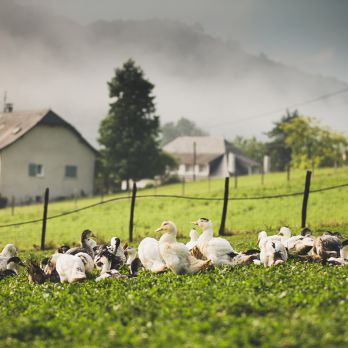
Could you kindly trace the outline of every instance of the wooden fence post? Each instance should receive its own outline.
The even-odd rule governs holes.
[[[45,250],[45,245],[46,229],[47,217],[49,198],[49,188],[46,188],[44,198],[44,207],[42,224],[42,228],[41,245],[41,250]]]
[[[237,189],[238,185],[238,176],[236,172],[234,175],[234,188]]]
[[[225,223],[226,219],[227,209],[229,194],[229,177],[226,177],[225,180],[224,199],[222,214],[221,222],[219,231],[219,235],[224,235],[225,231]]]
[[[186,195],[185,194],[185,177],[183,177],[182,180],[182,196]]]
[[[12,196],[11,201],[11,215],[14,216],[15,212],[15,196]]]
[[[289,183],[290,180],[291,168],[290,164],[288,164],[287,169],[287,180]]]
[[[133,240],[133,236],[134,218],[134,214],[136,195],[137,189],[136,182],[133,183],[132,195],[130,213],[129,232],[129,241],[132,242]]]
[[[264,185],[264,179],[265,173],[263,168],[261,171],[261,185]]]
[[[306,227],[307,211],[308,200],[310,191],[310,187],[312,171],[307,170],[306,175],[305,185],[303,197],[302,212],[301,227],[304,228]]]

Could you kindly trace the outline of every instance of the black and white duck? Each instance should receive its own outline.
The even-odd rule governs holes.
[[[0,279],[3,279],[9,276],[14,276],[18,275],[18,271],[20,266],[25,266],[23,262],[21,261],[19,257],[15,256],[7,259],[7,262],[6,269],[0,271]]]
[[[81,252],[86,253],[92,257],[93,259],[94,257],[94,251],[90,241],[90,237],[95,237],[95,235],[91,231],[87,229],[82,232],[80,242],[80,246],[78,247],[74,247],[67,250],[65,254],[74,255]]]

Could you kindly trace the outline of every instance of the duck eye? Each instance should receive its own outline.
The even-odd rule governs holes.
[[[102,262],[98,262],[97,265],[98,267],[102,267],[103,265],[103,263]]]

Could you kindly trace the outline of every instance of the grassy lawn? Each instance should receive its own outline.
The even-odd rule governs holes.
[[[78,241],[81,231],[86,228],[90,229],[102,240],[117,235],[123,239],[128,239],[129,211],[130,199],[120,201],[115,201],[60,218],[48,221],[46,241],[53,246]],[[176,223],[181,236],[188,236],[191,221],[200,217],[210,217],[215,223],[215,230],[219,227],[222,209],[222,201],[197,201],[168,198],[138,198],[136,203],[134,235],[137,241],[148,235],[155,235],[154,230],[162,220],[169,219]],[[300,228],[302,196],[286,198],[261,200],[229,201],[226,225],[227,229],[235,234],[249,234],[256,235],[257,231],[264,229],[272,232],[282,225],[289,225],[295,230]],[[348,209],[348,188],[343,188],[321,193],[314,193],[309,197],[308,225],[316,230],[328,228],[333,229],[348,225],[347,213]],[[234,188],[233,177],[230,183],[230,197],[261,196],[303,191],[305,175],[305,171],[294,171],[291,175],[291,181],[287,182],[285,173],[277,173],[266,175],[264,185],[262,185],[260,176],[239,177],[238,188]],[[12,227],[0,228],[0,245],[13,241],[20,249],[30,249],[35,244],[40,244],[41,232],[41,223]],[[42,218],[42,205],[33,205],[22,207],[16,207],[13,217],[10,208],[0,210],[0,225],[9,224],[16,222]],[[312,189],[330,186],[348,182],[348,168],[336,169],[324,169],[315,171],[312,180]],[[190,196],[213,197],[223,197],[224,180],[212,180],[201,182],[189,183],[185,185],[185,195]],[[101,197],[89,198],[59,202],[52,202],[49,206],[49,216],[79,208],[101,201]],[[150,194],[171,194],[182,195],[183,189],[181,184],[175,184],[139,191],[137,195]],[[104,197],[105,201],[118,195]],[[126,196],[123,192],[117,196]]]
[[[177,276],[171,273],[156,275],[142,271],[137,278],[129,280],[107,280],[96,284],[93,278],[81,284],[29,284],[25,272],[18,277],[0,281],[0,347],[54,347],[58,346],[77,347],[246,347],[348,347],[346,328],[348,320],[348,267],[333,267],[290,260],[285,265],[268,269],[256,266],[214,269],[194,276]],[[299,227],[301,215],[301,197],[255,201],[229,201],[227,228],[235,233],[229,238],[237,251],[256,246],[257,230],[275,231],[281,224],[288,224],[296,231]],[[129,215],[129,200],[110,203],[59,219],[49,221],[47,240],[53,244],[78,241],[81,230],[89,228],[96,232],[101,239],[108,239],[114,234],[126,239]],[[171,219],[177,223],[181,234],[187,236],[192,220],[202,216],[212,217],[217,231],[221,214],[222,202],[209,202],[154,198],[139,198],[136,205],[135,236],[156,235],[153,231],[163,219]],[[340,231],[348,238],[348,187],[311,195],[309,200],[308,223],[317,232],[329,228]],[[267,174],[263,187],[259,176],[240,178],[237,190],[231,181],[231,197],[254,196],[303,191],[305,172],[293,172],[290,184],[286,180],[285,174]],[[24,260],[32,253],[29,249],[40,241],[40,223],[18,227],[0,229],[0,246],[12,241],[21,248],[20,255]],[[312,189],[348,182],[348,169],[335,170],[329,169],[314,172]],[[40,218],[42,213],[42,206],[34,205],[27,207],[17,207],[13,217],[9,208],[0,211],[1,224]],[[223,180],[215,180],[210,183],[202,182],[186,184],[185,195],[219,197],[223,196]],[[49,215],[75,209],[74,200],[50,204]],[[181,194],[181,184],[157,188],[156,193]],[[77,201],[78,208],[101,200],[97,197]],[[155,189],[139,191],[139,194],[154,194]],[[34,252],[36,256],[50,255],[50,250],[43,253]]]

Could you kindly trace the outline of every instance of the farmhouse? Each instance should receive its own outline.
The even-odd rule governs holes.
[[[15,198],[16,203],[22,203],[36,201],[40,201],[46,187],[50,187],[50,197],[55,199],[77,195],[89,195],[93,193],[95,164],[97,151],[89,144],[75,128],[51,110],[47,109],[43,110],[24,112],[13,112],[11,108],[0,114],[0,195],[9,199]]]
[[[259,164],[244,155],[241,150],[237,148],[231,143],[227,141],[222,137],[214,137],[200,136],[198,137],[184,136],[178,138],[164,146],[164,150],[174,156],[177,160],[179,164],[177,174],[181,177],[189,179],[193,178],[220,177],[224,177],[232,175],[241,175],[250,174],[259,171]]]

